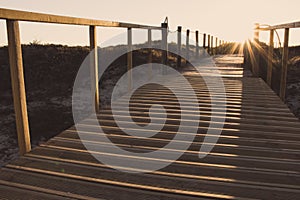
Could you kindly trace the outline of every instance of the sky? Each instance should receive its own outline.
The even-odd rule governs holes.
[[[208,33],[227,41],[233,41],[242,42],[249,38],[253,38],[253,31],[254,23],[268,24],[272,25],[290,22],[300,21],[300,14],[299,10],[300,4],[300,0],[249,0],[245,1],[241,0],[191,0],[187,1],[173,0],[153,0],[149,1],[133,0],[72,0],[0,0],[0,7],[12,9],[45,13],[70,16],[105,20],[127,22],[159,26],[167,16],[169,20],[169,26],[171,31],[176,30],[178,25],[182,26],[184,30],[189,29],[193,31],[197,30],[201,33]],[[21,22],[20,25],[22,43],[28,43],[36,40],[45,43],[65,44],[74,46],[77,45],[88,45],[88,27],[82,26],[45,24],[27,22]],[[100,45],[112,37],[126,31],[126,29],[98,27],[98,42]],[[0,45],[7,45],[6,26],[4,20],[0,20]],[[291,30],[290,45],[300,45],[299,29]],[[261,34],[261,41],[268,41],[268,35],[266,32]],[[278,31],[282,42],[283,40],[282,31]]]

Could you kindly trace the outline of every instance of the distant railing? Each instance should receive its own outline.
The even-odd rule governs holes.
[[[19,26],[19,21],[62,24],[89,26],[89,31],[90,51],[93,52],[90,62],[91,64],[91,85],[92,91],[95,91],[95,97],[94,101],[95,105],[95,111],[99,112],[100,107],[98,81],[98,68],[96,28],[97,26],[106,27],[114,27],[127,28],[127,39],[128,45],[127,62],[127,66],[129,73],[132,68],[132,29],[148,29],[148,44],[151,48],[151,30],[162,30],[162,56],[162,64],[167,64],[168,55],[167,51],[168,47],[167,39],[168,35],[168,23],[161,23],[161,26],[152,26],[120,22],[107,21],[81,18],[53,15],[13,10],[0,8],[0,19],[6,20],[8,40],[8,46],[11,77],[13,96],[17,130],[19,149],[21,156],[31,150],[31,146],[27,110],[25,86],[24,80],[23,65]],[[223,44],[221,40],[216,39],[215,46],[213,43],[213,36],[205,34],[203,34],[203,46],[210,54],[217,53],[212,50],[217,49],[218,45]],[[181,53],[181,27],[179,26],[177,31],[178,51],[178,55]],[[196,55],[199,54],[199,44],[198,31],[196,31]],[[186,39],[186,49],[189,49],[189,31],[188,29]],[[132,74],[129,74],[129,89],[132,88]],[[180,55],[177,60],[178,67],[182,64]],[[187,51],[187,59],[189,56],[189,51]],[[148,58],[151,62],[151,57]],[[206,43],[206,37],[208,42]]]
[[[280,82],[279,95],[282,100],[285,101],[286,93],[287,76],[288,64],[288,59],[289,37],[289,33],[291,28],[300,28],[300,22],[296,22],[292,23],[289,23],[277,25],[270,26],[266,25],[255,24],[254,33],[254,42],[250,51],[250,53],[248,48],[247,56],[250,56],[252,53],[252,58],[247,58],[251,65],[252,71],[255,76],[259,76],[259,63],[260,57],[265,56],[267,60],[267,73],[266,80],[267,84],[271,87],[272,81],[273,62],[274,46],[274,32],[278,29],[284,29],[284,39],[281,63],[281,73]],[[259,36],[259,31],[269,31],[269,45],[268,52],[264,53],[260,45]]]

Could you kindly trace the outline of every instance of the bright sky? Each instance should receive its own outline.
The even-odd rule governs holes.
[[[155,25],[159,25],[168,15],[170,30],[176,30],[177,25],[182,25],[184,29],[199,30],[199,32],[206,32],[228,41],[243,41],[248,38],[252,38],[254,23],[257,22],[265,24],[277,24],[289,22],[300,21],[300,16],[299,12],[300,4],[300,0],[249,0],[245,1],[239,0],[191,0],[187,1],[171,0],[152,0],[148,1],[136,0],[83,0],[85,1],[74,0],[0,0],[0,7],[21,10],[88,18],[100,19],[112,21],[119,21]],[[28,43],[34,40],[38,40],[44,43],[52,43],[74,45],[88,45],[88,28],[78,26],[54,25],[31,23],[26,23],[21,23],[22,43]],[[100,28],[98,32],[99,43],[103,42],[112,36],[124,31],[124,29],[110,28]],[[7,44],[5,22],[0,19],[0,45]],[[300,45],[299,29],[291,31],[290,43]],[[261,39],[267,41],[267,34],[262,34]]]

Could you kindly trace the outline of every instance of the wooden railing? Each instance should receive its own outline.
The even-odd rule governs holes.
[[[9,57],[11,77],[13,96],[17,130],[19,149],[21,156],[31,150],[31,146],[28,119],[25,88],[23,68],[23,64],[19,26],[19,21],[62,24],[89,26],[89,31],[90,51],[94,52],[91,58],[91,85],[92,91],[95,91],[95,97],[94,101],[95,105],[95,111],[98,112],[100,108],[98,81],[98,68],[97,47],[96,26],[107,27],[116,27],[127,28],[127,38],[128,46],[127,63],[128,71],[130,72],[132,65],[132,29],[148,29],[148,44],[151,48],[151,30],[162,30],[162,51],[162,64],[167,64],[167,54],[168,45],[167,41],[168,31],[168,23],[162,23],[161,26],[152,26],[120,22],[107,21],[81,18],[53,15],[6,9],[0,8],[0,19],[6,20],[7,28]],[[213,36],[207,34],[203,34],[203,47],[206,48],[209,53],[213,54],[212,50],[214,49]],[[177,30],[178,34],[178,56],[181,52],[181,31],[182,29],[179,25]],[[196,31],[196,54],[199,54],[199,39],[198,37],[199,31]],[[186,43],[186,49],[189,50],[189,30],[187,30]],[[129,90],[132,86],[132,74],[129,74]],[[181,64],[181,58],[179,55],[177,61],[179,67]],[[215,48],[217,48],[218,39],[216,38]],[[189,51],[187,51],[187,58],[189,58]],[[148,60],[151,62],[151,55]],[[221,39],[218,43],[221,44]],[[208,42],[206,46],[206,41]]]
[[[155,26],[150,26],[138,24],[127,23],[88,19],[53,15],[5,9],[0,8],[0,19],[5,19],[7,24],[8,46],[10,66],[13,96],[17,131],[20,154],[22,155],[31,150],[30,135],[29,130],[26,97],[24,78],[21,46],[19,26],[19,21],[23,21],[47,23],[64,24],[76,25],[89,26],[90,51],[97,49],[96,26],[109,27],[119,27],[128,29],[128,39],[129,47],[131,47],[132,39],[131,40],[132,34],[131,30],[134,28],[139,29],[156,29],[160,30],[165,27]],[[95,91],[95,109],[98,113],[100,107],[99,104],[98,73],[97,51],[95,50],[93,53],[91,61],[92,91]],[[132,54],[128,54],[128,68],[131,69],[132,65]]]
[[[282,55],[281,64],[281,72],[280,83],[279,94],[280,98],[284,101],[286,96],[287,73],[288,67],[288,58],[289,38],[290,28],[300,28],[300,22],[296,22],[292,23],[289,23],[271,26],[255,24],[254,33],[254,43],[252,48],[254,57],[252,63],[251,62],[252,67],[252,71],[254,75],[259,76],[259,61],[263,54],[267,59],[267,74],[266,81],[271,88],[272,80],[273,61],[274,45],[274,32],[279,29],[284,29],[284,38]],[[260,31],[269,31],[269,45],[267,53],[263,53],[260,45],[259,36]]]

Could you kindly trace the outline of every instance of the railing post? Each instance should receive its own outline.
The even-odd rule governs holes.
[[[268,60],[267,77],[267,82],[270,87],[271,87],[272,83],[272,75],[273,61],[273,57],[274,41],[274,30],[270,30],[269,46],[268,53]]]
[[[208,38],[208,42],[207,51],[209,55],[210,53],[210,49],[211,41],[210,43],[211,36],[208,34],[207,40]]]
[[[257,23],[255,24],[254,39],[254,49],[253,47],[254,54],[253,52],[254,56],[254,59],[252,65],[252,72],[254,76],[259,76],[259,56],[260,58],[259,52],[260,54],[259,50],[260,46],[259,48],[259,24]]]
[[[91,85],[91,91],[95,91],[94,96],[95,111],[98,113],[100,109],[99,95],[98,76],[98,58],[97,43],[97,39],[96,26],[90,26],[89,28],[90,46],[90,50],[92,53],[91,57],[90,58],[90,67]]]
[[[285,101],[286,91],[287,74],[288,60],[288,51],[289,33],[289,28],[285,28],[284,37],[283,53],[282,58],[282,67],[281,74],[280,91],[280,98],[284,101]]]
[[[205,50],[206,46],[206,33],[204,33],[203,36],[203,47]]]
[[[152,60],[152,34],[151,29],[148,29],[148,43],[149,53],[148,62],[150,66],[149,67],[149,73],[150,71],[149,75],[149,79],[151,79],[153,75],[153,71],[152,67],[153,69]]]
[[[215,41],[215,54],[219,53],[218,52],[218,38],[216,36]]]
[[[128,45],[127,62],[127,67],[128,89],[129,93],[132,89],[132,70],[131,72],[132,68],[132,28],[127,28],[127,41]]]
[[[186,61],[189,61],[189,37],[190,31],[191,30],[187,29],[186,34]]]
[[[182,28],[183,27],[179,26],[177,28],[177,67],[181,67],[181,34]]]
[[[30,137],[28,119],[27,109],[25,88],[23,68],[22,54],[18,21],[12,20],[6,20],[7,26],[8,46],[10,66],[12,87],[14,105],[16,124],[18,138],[18,142],[20,155],[23,155],[31,150]]]
[[[214,50],[213,47],[214,49],[213,44],[213,36],[211,36],[211,54],[212,56],[214,54]]]
[[[195,32],[196,42],[196,57],[198,60],[199,56],[199,31],[197,31]]]
[[[166,23],[161,23],[162,33],[162,51],[163,49],[162,54],[162,63],[163,65],[167,65],[168,59],[168,52],[167,54],[168,49],[167,36],[168,32],[167,31],[168,24]],[[166,74],[166,72],[167,71],[163,70],[162,74]],[[165,69],[164,67],[163,69]]]

